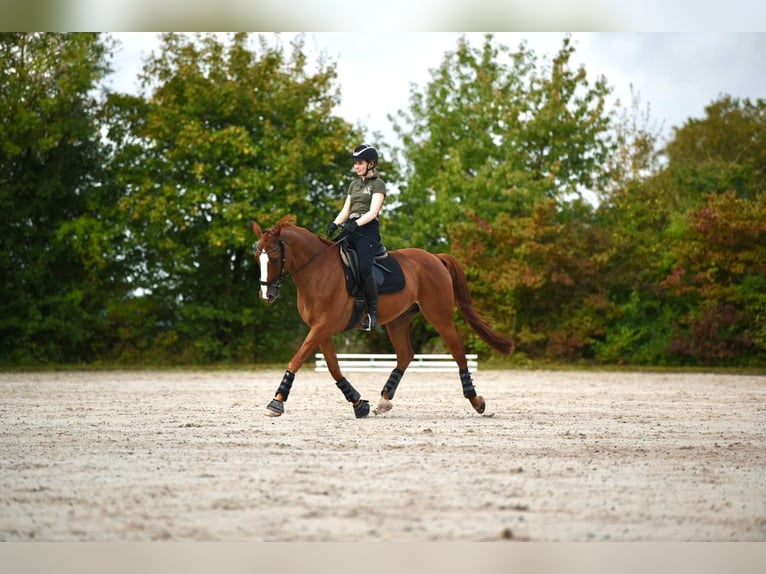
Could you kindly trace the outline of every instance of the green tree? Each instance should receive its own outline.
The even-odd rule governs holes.
[[[537,203],[529,215],[500,214],[493,225],[477,215],[469,215],[464,225],[454,228],[453,252],[462,260],[471,279],[472,293],[491,313],[492,319],[514,338],[517,352],[528,356],[573,359],[593,356],[593,346],[605,335],[605,326],[612,310],[599,278],[605,264],[608,244],[596,222],[592,208],[582,200],[574,202],[563,212],[552,198]]]
[[[615,310],[603,341],[596,348],[600,360],[645,363],[703,362],[709,364],[751,359],[763,335],[750,320],[762,316],[762,299],[757,294],[761,281],[757,246],[759,233],[757,198],[762,196],[764,119],[762,101],[754,105],[725,96],[706,107],[706,118],[689,120],[675,131],[665,150],[667,163],[662,167],[653,160],[650,132],[645,129],[628,130],[626,141],[641,144],[629,146],[630,153],[622,154],[613,172],[637,175],[615,179],[615,185],[603,195],[598,216],[612,242],[609,260],[602,277]],[[750,260],[742,274],[729,269],[711,274],[703,271],[727,261],[737,270],[741,261]]]
[[[400,112],[395,127],[403,142],[403,156],[407,162],[406,183],[398,198],[401,206],[397,213],[398,230],[406,243],[434,250],[447,248],[451,242],[450,226],[463,220],[465,209],[473,210],[489,221],[501,214],[528,214],[536,202],[552,198],[560,205],[588,190],[599,188],[604,177],[602,169],[612,145],[608,134],[609,118],[605,110],[605,99],[610,91],[602,77],[591,84],[583,67],[572,69],[570,61],[575,50],[568,36],[551,63],[540,64],[534,53],[521,44],[517,52],[496,43],[489,33],[480,48],[473,48],[464,37],[432,74],[432,79],[422,93],[413,88],[409,112]]]
[[[683,304],[685,312],[676,318],[677,333],[669,351],[687,359],[707,364],[744,363],[762,364],[766,358],[766,194],[760,194],[754,199],[739,196],[732,190],[724,193],[708,195],[704,206],[689,216],[690,232],[678,246],[678,256],[674,268],[663,283],[664,287]]]
[[[669,258],[662,293],[674,306],[675,332],[670,347],[672,355],[686,361],[720,364],[763,360],[764,274],[766,255],[761,247],[763,243],[764,192],[766,187],[766,100],[741,100],[725,95],[706,107],[703,119],[691,119],[674,131],[674,136],[666,147],[667,165],[652,183],[664,191],[665,203],[674,209],[665,239]]]
[[[696,209],[705,202],[705,196],[710,193],[722,193],[732,190],[737,196],[752,199],[766,191],[766,100],[759,99],[752,103],[749,99],[742,100],[725,95],[705,107],[705,117],[701,119],[690,119],[682,126],[674,129],[673,137],[665,149],[669,165],[663,176],[670,179],[677,203],[683,208]]]
[[[477,299],[502,329],[515,335],[520,349],[530,353],[572,356],[583,349],[594,334],[576,326],[576,318],[551,337],[550,327],[560,318],[561,305],[572,300],[571,310],[591,295],[582,281],[596,270],[591,250],[599,235],[591,229],[593,209],[581,199],[583,192],[601,189],[610,174],[603,168],[615,146],[605,102],[610,91],[603,77],[591,82],[583,66],[574,70],[570,63],[575,50],[567,37],[551,62],[542,62],[523,43],[516,52],[495,43],[493,36],[488,34],[478,50],[461,38],[455,51],[448,54],[422,93],[413,88],[409,113],[400,112],[396,128],[403,141],[402,156],[407,160],[406,183],[400,194],[396,222],[401,241],[433,251],[449,250],[461,258]],[[480,349],[482,344],[471,339],[470,343]]]
[[[335,67],[321,61],[311,73],[300,36],[292,44],[290,53],[280,45],[271,46],[260,36],[254,50],[249,47],[250,36],[237,33],[227,42],[214,35],[163,34],[160,50],[149,57],[141,74],[144,96],[113,98],[109,116],[113,121],[110,138],[119,143],[112,164],[113,184],[124,190],[120,205],[130,242],[125,251],[134,263],[134,282],[140,302],[147,309],[144,327],[129,330],[144,341],[159,337],[167,352],[182,361],[281,359],[300,332],[299,317],[287,304],[266,309],[257,298],[258,268],[252,262],[252,218],[266,226],[288,212],[296,215],[300,224],[321,231],[334,214],[335,202],[345,191],[344,173],[349,169],[348,151],[359,137],[348,123],[332,113],[338,102]],[[112,318],[118,325],[128,315],[115,308]],[[159,322],[159,332],[147,338],[146,331]]]
[[[630,107],[621,109],[613,126],[617,145],[606,166],[610,176],[607,186],[600,190],[595,224],[601,231],[604,242],[601,257],[603,261],[598,278],[601,292],[607,296],[609,307],[604,316],[603,336],[594,343],[594,356],[600,361],[614,363],[656,364],[667,360],[667,350],[672,339],[672,310],[657,284],[670,272],[672,261],[670,238],[674,230],[675,205],[657,174],[660,168],[660,128],[653,123],[648,106],[642,109],[638,94],[632,93]]]
[[[86,226],[79,229],[81,240],[74,240],[72,223],[79,218],[95,217],[104,198],[100,184],[104,152],[99,131],[97,86],[108,72],[109,43],[95,34],[0,33],[0,244],[0,363],[74,362],[91,360],[97,355],[106,304],[118,283],[102,272],[104,263],[100,245],[85,238],[92,231]]]

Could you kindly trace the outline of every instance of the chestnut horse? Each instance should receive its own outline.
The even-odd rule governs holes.
[[[272,401],[268,404],[265,415],[278,416],[284,413],[284,403],[287,399],[296,373],[319,346],[324,355],[330,373],[347,400],[352,403],[357,418],[367,417],[371,407],[344,376],[339,366],[333,335],[349,328],[356,299],[348,293],[338,243],[323,238],[295,224],[294,217],[287,215],[265,232],[255,221],[251,224],[258,239],[254,255],[260,266],[261,297],[271,304],[278,298],[281,284],[289,273],[296,285],[298,313],[310,329],[303,342],[288,364],[287,369]],[[484,341],[497,351],[507,355],[511,349],[511,341],[493,330],[474,308],[464,272],[454,256],[443,254],[435,255],[418,248],[406,248],[389,252],[398,262],[405,276],[405,287],[397,292],[379,295],[378,314],[380,325],[384,325],[397,356],[397,364],[382,389],[380,401],[373,413],[382,414],[391,409],[395,391],[414,355],[410,339],[410,322],[420,312],[433,325],[450,350],[457,364],[464,396],[480,415],[485,409],[485,400],[475,391],[463,344],[459,338],[454,323],[454,309],[456,304],[469,324]]]

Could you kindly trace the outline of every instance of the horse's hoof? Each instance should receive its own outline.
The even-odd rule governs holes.
[[[486,403],[482,396],[477,396],[469,399],[472,405],[477,412],[477,413],[482,414],[484,413],[486,407]]]
[[[264,414],[267,416],[272,417],[276,417],[281,416],[284,412],[284,402],[274,399],[268,404]]]
[[[354,411],[356,418],[367,418],[369,414],[370,408],[369,401],[365,400],[360,400],[354,407]]]
[[[375,415],[380,415],[384,414],[392,409],[393,405],[391,401],[385,398],[381,398],[376,409],[373,411]]]

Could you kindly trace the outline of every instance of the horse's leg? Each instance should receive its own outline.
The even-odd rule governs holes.
[[[421,308],[424,316],[435,328],[450,350],[459,368],[459,374],[464,397],[469,400],[474,409],[480,414],[484,413],[486,406],[485,399],[476,392],[470,372],[464,346],[457,333],[454,323],[454,311],[452,306],[439,305],[422,301]]]
[[[326,361],[328,369],[331,375],[336,382],[336,386],[340,389],[346,399],[352,404],[356,418],[366,418],[369,414],[370,408],[369,401],[361,399],[361,395],[342,374],[337,357],[335,344],[332,335],[320,343],[320,347]]]
[[[314,350],[316,349],[320,342],[331,336],[331,330],[323,325],[313,325],[298,350],[288,364],[287,369],[277,390],[274,397],[267,406],[265,413],[267,416],[276,417],[284,414],[284,403],[288,398],[294,379],[296,373]]]
[[[377,415],[384,414],[392,409],[392,400],[404,373],[414,356],[410,336],[410,325],[413,318],[419,313],[418,305],[413,305],[404,313],[392,321],[386,324],[388,335],[397,356],[397,367],[393,369],[381,392],[381,396],[378,406],[373,412]]]

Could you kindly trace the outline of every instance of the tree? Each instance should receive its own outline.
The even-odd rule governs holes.
[[[110,139],[120,142],[111,165],[114,185],[124,190],[120,205],[130,242],[128,251],[134,262],[134,285],[147,308],[147,321],[162,322],[161,333],[168,352],[183,361],[251,360],[254,354],[282,358],[289,342],[301,333],[297,314],[286,305],[267,310],[257,301],[258,271],[252,260],[250,220],[255,219],[265,226],[290,211],[306,228],[321,229],[334,214],[333,198],[340,198],[346,186],[342,176],[349,166],[348,151],[359,138],[349,124],[332,113],[338,101],[334,67],[321,62],[311,74],[300,37],[293,42],[290,55],[281,45],[271,46],[260,36],[256,51],[249,49],[247,34],[235,34],[228,43],[213,35],[164,34],[161,49],[147,60],[141,78],[145,93],[142,97],[117,97],[112,100]],[[114,313],[114,321],[124,320],[125,313]]]
[[[766,194],[760,194],[754,199],[737,196],[734,190],[719,194],[709,194],[702,208],[689,216],[690,232],[678,246],[677,259],[672,271],[663,282],[664,287],[683,304],[684,313],[676,317],[677,333],[669,351],[682,357],[707,364],[741,363],[750,361],[761,365],[766,358]]]
[[[550,65],[539,66],[537,57],[522,44],[514,54],[505,45],[496,46],[492,34],[487,34],[481,49],[473,49],[463,37],[454,52],[447,54],[422,93],[413,88],[409,113],[400,112],[395,127],[403,142],[403,156],[408,161],[407,183],[399,197],[401,207],[397,213],[400,233],[406,243],[434,250],[447,248],[451,242],[450,226],[463,220],[464,209],[472,209],[488,220],[501,214],[528,214],[536,202],[551,199],[560,205],[588,190],[598,188],[604,176],[601,169],[612,146],[608,136],[609,118],[605,110],[605,99],[610,91],[602,77],[591,86],[584,68],[572,69],[569,63],[575,50],[568,36]]]
[[[759,270],[764,256],[757,248],[759,239],[758,206],[763,180],[763,147],[764,127],[762,102],[755,105],[725,96],[706,107],[706,118],[689,120],[675,132],[665,149],[667,164],[647,170],[640,168],[653,156],[637,153],[638,161],[623,161],[620,165],[639,166],[638,177],[619,178],[599,205],[599,217],[612,239],[612,251],[603,278],[615,310],[604,341],[598,345],[597,356],[603,360],[623,360],[634,363],[683,362],[718,364],[752,360],[763,338],[757,319],[763,315],[763,299],[758,295],[763,279]],[[647,130],[639,129],[632,141],[647,142]],[[651,150],[653,146],[632,146],[632,151]]]
[[[535,55],[522,44],[516,52],[495,43],[492,35],[486,35],[481,49],[474,49],[462,38],[454,52],[448,54],[422,93],[413,89],[409,113],[400,112],[396,128],[404,143],[403,157],[408,160],[407,182],[401,191],[395,224],[403,242],[433,251],[448,250],[459,256],[471,281],[473,292],[504,330],[514,333],[522,351],[570,356],[582,349],[593,334],[576,326],[574,317],[566,334],[549,336],[565,301],[584,301],[587,289],[577,285],[578,297],[571,300],[573,284],[594,272],[592,253],[579,251],[593,247],[598,235],[587,227],[592,224],[592,208],[580,199],[583,192],[599,189],[609,175],[603,168],[614,146],[605,100],[610,91],[603,77],[591,83],[584,68],[571,69],[570,61],[575,49],[567,37],[551,63],[540,65]]]
[[[710,193],[723,193],[733,189],[737,196],[752,199],[766,192],[766,100],[759,99],[752,103],[749,99],[742,100],[725,95],[705,107],[705,117],[701,119],[690,119],[682,126],[674,129],[674,135],[665,150],[668,160],[668,165],[665,177],[669,178],[676,193],[676,201],[685,208],[695,209],[705,202],[705,196]]]
[[[96,92],[97,84],[108,72],[109,43],[95,34],[0,33],[0,226],[4,230],[0,238],[0,362],[31,363],[54,361],[85,361],[93,359],[103,328],[104,308],[114,289],[112,278],[99,272],[103,263],[101,248],[84,237],[90,232],[86,227],[80,228],[81,241],[74,241],[72,223],[79,218],[88,218],[97,212],[103,198],[100,183],[104,155],[97,117],[99,103]],[[85,243],[90,245],[88,254],[84,249]]]
[[[530,215],[514,216],[503,212],[491,226],[484,218],[469,212],[464,225],[455,228],[453,251],[465,265],[474,295],[491,313],[492,319],[514,338],[517,351],[529,356],[574,359],[593,356],[593,345],[605,335],[605,325],[611,313],[611,306],[599,278],[604,266],[608,243],[603,236],[603,231],[595,225],[593,210],[583,201],[574,202],[563,214],[553,199],[537,202]]]
[[[593,345],[594,356],[600,361],[612,363],[656,364],[667,360],[667,350],[672,339],[672,310],[657,284],[669,273],[672,258],[670,240],[676,215],[675,206],[657,174],[660,169],[660,128],[653,123],[648,106],[642,108],[638,94],[631,92],[630,106],[620,110],[613,125],[617,144],[605,167],[610,176],[606,186],[598,191],[599,198],[595,225],[600,229],[604,242],[601,256],[602,264],[597,279],[609,305],[603,314],[603,335]]]
[[[766,100],[741,100],[724,95],[705,108],[705,118],[689,120],[675,131],[665,150],[669,162],[652,184],[662,187],[667,202],[675,208],[667,236],[668,266],[662,292],[675,306],[675,333],[670,345],[671,354],[684,360],[712,364],[753,361],[755,357],[764,358],[764,335],[763,326],[766,252],[760,247],[763,243],[764,193],[766,187]]]

